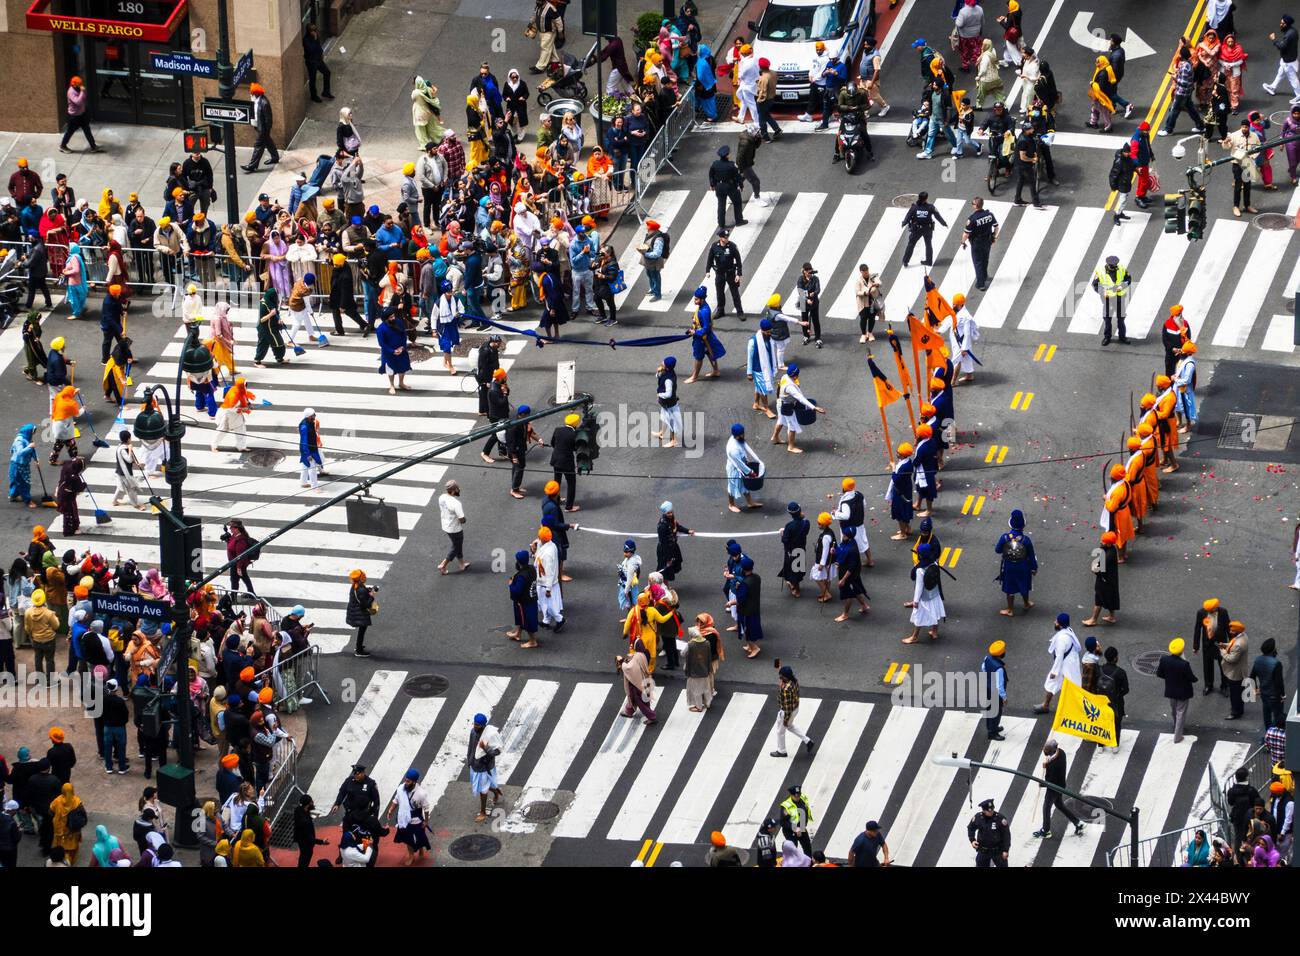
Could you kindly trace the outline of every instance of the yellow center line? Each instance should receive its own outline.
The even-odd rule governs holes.
[[[1167,70],[1145,118],[1149,126],[1151,138],[1156,134],[1164,120],[1166,112],[1172,100],[1172,74]],[[1183,35],[1188,36],[1193,46],[1199,41],[1200,35],[1205,25],[1204,12],[1207,0],[1197,0],[1194,6]],[[1106,212],[1111,210],[1117,198],[1117,192],[1112,189],[1104,206]]]
[[[1041,361],[1047,348],[1047,343],[1041,343],[1036,350],[1033,360],[1034,362]]]
[[[985,463],[992,463],[999,449],[999,446],[995,445],[990,447],[985,459]]]
[[[640,852],[637,857],[637,861],[644,862],[646,855],[650,850],[654,843],[654,841],[650,839],[646,839]]]
[[[883,679],[884,683],[889,684],[893,683],[893,679],[898,666],[898,662],[891,662],[889,667]]]
[[[1025,393],[1022,391],[1017,391],[1014,395],[1009,407],[1013,410],[1018,410],[1021,400]]]
[[[945,547],[942,551],[938,562],[941,566],[945,564],[952,549],[949,547]]]
[[[1009,446],[1002,446],[1001,450],[997,458],[997,463],[1002,464],[1007,455],[1009,450]]]
[[[910,664],[904,663],[899,671],[897,681],[894,683],[901,684],[906,677],[910,668]]]
[[[954,549],[947,566],[951,568],[955,567],[962,553],[962,548],[958,547]]]
[[[975,502],[972,513],[975,517],[979,515],[987,496],[980,495]]]
[[[961,509],[961,514],[965,515],[969,513],[975,498],[973,495],[966,495],[963,505]]]
[[[1057,349],[1057,345],[1051,345],[1048,350],[1044,359],[1044,363],[1051,362]]]
[[[653,867],[664,846],[664,844],[660,842],[655,844],[654,849],[649,858],[646,864],[647,867]]]
[[[1034,392],[1027,392],[1020,409],[1022,412],[1027,411],[1034,397]]]

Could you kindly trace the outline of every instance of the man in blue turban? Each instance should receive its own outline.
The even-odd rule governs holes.
[[[1002,534],[995,546],[995,552],[1001,556],[1001,565],[998,577],[1006,600],[1006,607],[998,612],[1005,616],[1013,616],[1014,597],[1019,594],[1026,610],[1035,606],[1029,597],[1032,586],[1032,579],[1038,569],[1032,540],[1024,532],[1025,520],[1022,512],[1017,509],[1012,512],[1009,521],[1009,530]]]
[[[683,384],[691,384],[697,381],[705,358],[709,360],[712,370],[706,377],[717,378],[720,374],[718,362],[727,352],[713,331],[712,326],[712,312],[707,300],[707,288],[701,284],[694,292],[695,312],[690,330],[692,334],[692,351],[695,362],[693,371]]]

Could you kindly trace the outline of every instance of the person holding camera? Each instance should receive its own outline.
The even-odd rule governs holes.
[[[235,562],[230,568],[230,590],[239,591],[241,579],[250,595],[256,593],[247,570],[258,555],[250,553],[256,542],[248,533],[241,519],[231,519],[228,524],[224,525],[221,540],[225,542],[227,559]]]
[[[374,596],[379,591],[377,587],[366,585],[366,576],[363,570],[355,569],[348,574],[351,582],[345,619],[347,626],[357,628],[356,645],[354,657],[367,658],[372,655],[363,648],[366,632],[379,608]]]

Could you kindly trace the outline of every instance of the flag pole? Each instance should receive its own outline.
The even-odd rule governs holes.
[[[884,406],[879,406],[886,448],[887,458],[892,469],[894,463],[893,448],[889,432]]]
[[[909,311],[909,319],[908,323],[909,333],[909,339],[913,354],[915,377],[919,396],[923,394],[921,390],[921,386],[924,381],[929,381],[921,379],[919,360],[919,353],[920,349],[915,337],[912,333],[912,323],[917,317]]]

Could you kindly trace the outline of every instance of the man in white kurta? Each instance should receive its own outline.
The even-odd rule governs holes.
[[[539,620],[543,626],[553,626],[558,633],[564,622],[560,574],[560,559],[557,545],[549,539],[539,541],[536,551],[536,565],[538,576],[536,585]]]
[[[738,70],[738,84],[737,95],[740,102],[740,110],[736,121],[742,125],[748,123],[759,123],[759,118],[756,97],[760,70],[757,57],[751,51],[740,59]]]
[[[861,492],[856,490],[856,483],[851,479],[847,479],[842,483],[843,491],[832,517],[840,522],[841,533],[855,540],[858,550],[863,557],[864,564],[869,567],[873,565],[869,549],[869,544],[865,527],[865,499]]]
[[[1058,615],[1053,636],[1049,641],[1048,652],[1052,659],[1052,665],[1044,682],[1045,696],[1043,704],[1035,709],[1035,713],[1047,713],[1053,696],[1060,691],[1065,678],[1077,685],[1082,685],[1081,670],[1082,646],[1075,633],[1069,624],[1069,614],[1062,613]]]
[[[949,334],[950,350],[953,360],[962,374],[957,382],[972,382],[976,361],[973,354],[974,346],[980,337],[979,327],[974,317],[965,306],[965,296],[959,292],[953,299],[953,304],[957,310],[956,317]]]

